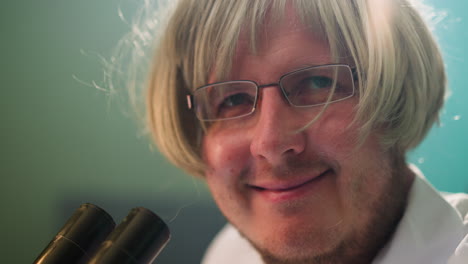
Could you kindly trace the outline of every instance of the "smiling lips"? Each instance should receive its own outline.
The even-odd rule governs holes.
[[[273,202],[278,202],[292,199],[301,197],[301,196],[315,188],[309,188],[319,183],[331,170],[331,168],[320,173],[308,178],[293,181],[285,182],[280,182],[266,183],[255,185],[247,185],[252,188],[252,189]]]

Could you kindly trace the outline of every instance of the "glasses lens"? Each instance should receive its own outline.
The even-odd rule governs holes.
[[[351,70],[347,65],[330,65],[328,66],[320,66],[297,71],[286,75],[281,79],[280,84],[284,91],[286,96],[291,104],[297,106],[310,106],[323,104],[329,102],[329,103],[345,99],[354,95],[354,83]]]
[[[196,90],[194,94],[196,105],[195,107],[197,115],[199,119],[208,121],[213,120],[229,119],[242,116],[247,115],[253,112],[257,94],[257,88],[254,83],[246,81],[235,81],[233,82],[227,82],[206,86]]]

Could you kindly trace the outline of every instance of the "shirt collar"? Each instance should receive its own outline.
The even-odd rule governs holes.
[[[387,245],[379,254],[373,262],[373,264],[416,263],[446,263],[448,258],[455,250],[458,244],[463,238],[464,229],[463,220],[457,212],[426,180],[419,169],[411,164],[410,167],[416,175],[415,179],[412,185],[406,210],[391,240]]]

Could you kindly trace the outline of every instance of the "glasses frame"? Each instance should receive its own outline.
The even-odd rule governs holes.
[[[195,114],[200,121],[215,121],[228,120],[240,118],[247,116],[251,114],[256,110],[258,101],[259,93],[260,89],[274,86],[279,87],[284,97],[291,106],[299,108],[307,108],[311,107],[320,106],[345,100],[350,98],[354,96],[356,92],[355,82],[358,80],[357,75],[356,68],[351,66],[347,64],[326,64],[322,65],[319,65],[302,68],[289,72],[281,76],[277,82],[259,85],[257,82],[249,80],[237,80],[217,82],[204,85],[199,87],[194,90],[192,94],[187,94],[186,96],[188,109],[193,109],[196,107],[193,94],[195,93],[199,90],[215,85],[234,83],[246,83],[253,84],[256,88],[256,92],[253,106],[251,111],[247,113],[238,116],[225,118],[207,119],[201,118],[195,110]],[[339,66],[348,68],[351,75],[353,91],[349,96],[335,100],[311,105],[296,105],[291,102],[288,97],[285,90],[282,85],[283,79],[289,76],[306,70],[323,68],[332,66]]]

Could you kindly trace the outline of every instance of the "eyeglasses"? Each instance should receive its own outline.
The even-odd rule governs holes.
[[[205,85],[196,89],[192,95],[187,95],[187,102],[189,110],[193,108],[198,119],[202,121],[212,121],[225,120],[243,117],[253,113],[256,107],[259,95],[259,89],[272,86],[279,86],[283,94],[291,106],[296,107],[312,107],[340,101],[347,99],[353,96],[355,92],[354,82],[356,78],[354,70],[349,65],[341,64],[331,64],[327,65],[314,66],[301,69],[288,73],[280,77],[278,83],[272,83],[259,86],[256,82],[245,80],[231,81],[221,82]]]

